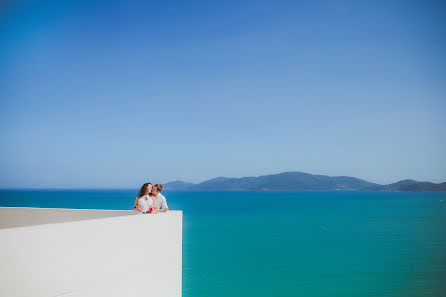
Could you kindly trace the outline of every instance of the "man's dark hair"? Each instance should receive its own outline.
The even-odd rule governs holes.
[[[162,191],[162,185],[160,184],[156,184],[155,183],[154,188],[155,186],[159,193],[160,192]]]

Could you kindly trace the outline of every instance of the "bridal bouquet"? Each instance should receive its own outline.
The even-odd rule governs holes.
[[[158,211],[158,207],[155,205],[150,205],[149,210],[148,212],[151,213],[156,214]]]

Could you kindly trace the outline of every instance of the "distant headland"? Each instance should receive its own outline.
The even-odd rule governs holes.
[[[164,188],[168,190],[189,190],[194,191],[225,190],[263,191],[272,190],[305,190],[309,191],[316,190],[324,190],[385,191],[411,191],[415,192],[430,191],[446,191],[446,182],[437,184],[429,182],[420,182],[409,179],[386,185],[382,185],[365,181],[357,178],[345,176],[340,176],[332,177],[324,175],[316,175],[300,172],[284,172],[284,173],[254,177],[233,178],[219,177],[195,184],[181,181],[175,181],[164,184]]]

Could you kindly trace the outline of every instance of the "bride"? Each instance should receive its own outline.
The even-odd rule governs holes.
[[[133,210],[138,211],[144,213],[150,212],[150,210],[154,211],[154,207],[156,202],[154,197],[148,195],[151,193],[152,189],[152,184],[150,183],[145,183],[141,188],[137,195],[135,199]]]

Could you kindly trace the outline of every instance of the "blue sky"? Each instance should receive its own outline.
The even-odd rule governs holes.
[[[319,174],[353,176],[380,183],[390,183],[406,178],[439,182],[446,180],[446,6],[442,1],[145,1],[12,1],[0,8],[0,187],[85,188],[135,188],[145,181],[164,182],[178,179],[195,182],[218,176],[238,177],[297,171]]]

